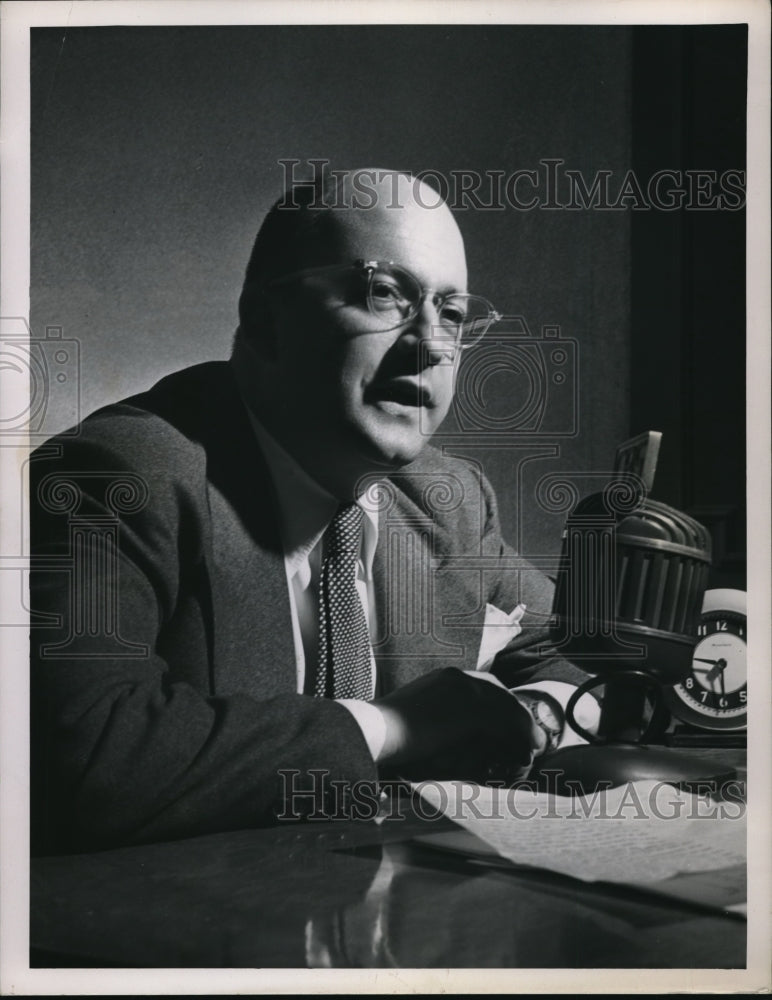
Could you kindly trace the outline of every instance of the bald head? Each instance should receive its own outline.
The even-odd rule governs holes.
[[[438,193],[424,182],[405,173],[377,168],[363,168],[346,172],[336,171],[313,184],[301,185],[289,190],[271,208],[257,236],[248,265],[239,309],[242,334],[254,333],[256,324],[265,317],[256,307],[261,292],[276,278],[307,268],[363,259],[401,261],[410,250],[432,252],[444,246],[451,256],[463,262],[462,273],[458,273],[459,291],[466,285],[466,273],[463,241],[454,217]]]
[[[434,190],[424,183],[406,175],[372,170],[365,173],[357,172],[346,175],[339,191],[342,207],[328,209],[320,227],[325,237],[321,244],[309,248],[311,256],[320,255],[302,266],[330,263],[343,257],[400,261],[422,247],[435,250],[444,246],[449,253],[459,257],[464,257],[462,237],[451,212]],[[362,193],[361,188],[365,177],[374,179],[371,186]],[[466,282],[466,273],[459,280]]]

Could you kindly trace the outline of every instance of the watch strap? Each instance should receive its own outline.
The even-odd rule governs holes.
[[[565,728],[565,712],[557,699],[544,692],[528,692],[516,690],[512,692],[518,699],[530,712],[535,722],[544,733],[546,737],[546,744],[543,753],[550,752],[558,747]]]

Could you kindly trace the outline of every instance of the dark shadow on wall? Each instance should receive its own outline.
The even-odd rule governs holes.
[[[80,343],[82,413],[143,388],[170,370],[228,353],[245,262],[259,221],[284,184],[281,160],[327,157],[337,166],[380,165],[450,178],[470,261],[470,288],[492,300],[517,332],[521,318],[529,332],[518,366],[500,343],[497,370],[487,373],[477,409],[467,407],[460,438],[451,420],[443,445],[480,461],[497,489],[505,534],[527,555],[554,562],[566,509],[555,483],[564,477],[583,494],[611,467],[615,447],[630,431],[631,229],[635,216],[624,203],[612,212],[576,204],[569,170],[589,186],[597,172],[609,173],[613,199],[632,162],[633,28],[597,26],[495,26],[258,27],[33,29],[32,36],[32,324],[37,337],[52,325]],[[481,177],[477,203],[458,196],[461,172]],[[662,424],[656,409],[646,417],[653,427]],[[51,424],[56,425],[58,402],[51,397]],[[650,127],[671,127],[664,117]]]
[[[710,529],[713,539],[713,568],[710,586],[745,588],[745,458],[746,270],[744,190],[746,153],[747,26],[741,25],[636,28],[633,38],[633,159],[636,171],[644,177],[666,168],[683,178],[687,204],[668,212],[635,212],[632,221],[632,281],[631,430],[635,433],[655,426],[664,432],[655,496],[693,515]],[[664,178],[663,193],[677,184]]]

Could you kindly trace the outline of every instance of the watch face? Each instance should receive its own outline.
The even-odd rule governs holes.
[[[684,721],[703,728],[721,730],[745,728],[747,720],[747,675],[746,646],[747,628],[745,615],[734,611],[717,609],[703,612],[698,631],[698,639],[694,650],[690,674],[683,683],[674,686],[668,697],[669,706],[673,714]]]
[[[545,700],[538,700],[535,704],[533,710],[534,716],[541,725],[548,730],[558,733],[562,732],[562,722],[553,706]]]

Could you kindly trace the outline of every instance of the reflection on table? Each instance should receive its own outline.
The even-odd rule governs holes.
[[[450,856],[412,842],[415,835],[453,828],[448,820],[422,821],[406,804],[383,822],[307,822],[76,856],[33,859],[31,871],[31,964],[38,966],[231,967],[394,967],[736,968],[744,966],[746,927],[742,920],[623,889],[583,883],[544,872],[490,868],[467,858]]]

